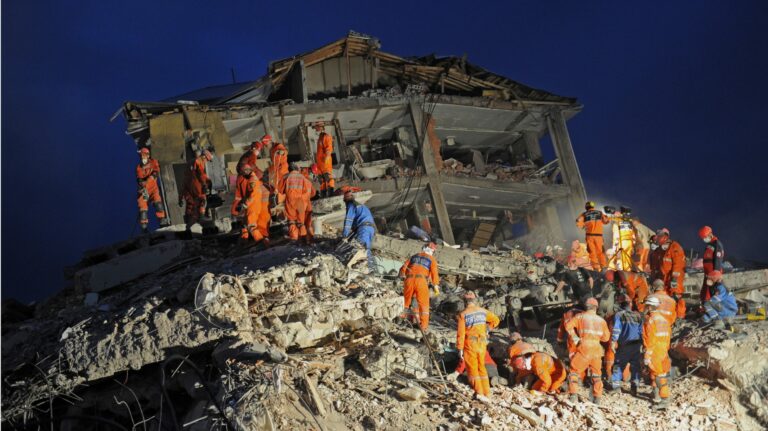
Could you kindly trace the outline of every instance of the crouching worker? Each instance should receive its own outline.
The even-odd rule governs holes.
[[[534,352],[519,356],[515,360],[514,367],[523,369],[527,371],[535,378],[531,389],[532,393],[538,392],[542,392],[554,394],[558,393],[566,378],[566,371],[565,366],[562,361],[544,352]]]
[[[723,319],[731,318],[736,315],[738,309],[735,297],[722,282],[722,273],[719,271],[712,271],[706,275],[706,288],[709,289],[709,300],[703,303],[705,313],[702,318],[705,325],[714,321],[713,328],[718,329],[726,328]]]
[[[523,340],[521,334],[518,332],[513,332],[510,336],[511,344],[508,349],[508,363],[510,367],[511,374],[509,377],[510,381],[522,381],[526,381],[527,376],[531,375],[530,370],[518,367],[521,363],[514,361],[519,357],[526,354],[536,352],[533,346]]]

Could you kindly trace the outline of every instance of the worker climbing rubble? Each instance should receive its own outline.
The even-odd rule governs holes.
[[[643,320],[641,313],[632,310],[630,298],[626,296],[621,296],[616,299],[622,309],[613,316],[611,340],[609,349],[614,352],[614,359],[611,376],[611,390],[615,391],[620,389],[625,367],[629,365],[630,369],[631,393],[636,396],[640,382],[641,366],[641,353],[642,341],[641,336]]]
[[[314,188],[311,183],[300,171],[298,167],[294,162],[290,164],[289,172],[280,183],[282,187],[278,193],[285,195],[285,214],[288,225],[288,235],[291,240],[295,241],[300,239],[307,240],[308,229],[305,223],[307,218],[307,214],[311,212],[311,204],[310,200],[314,195]]]
[[[430,287],[433,289],[435,296],[439,295],[439,286],[438,263],[433,254],[437,248],[436,244],[431,242],[424,246],[421,252],[409,258],[401,267],[399,273],[400,278],[404,281],[404,313],[403,317],[408,318],[414,317],[411,309],[411,304],[414,297],[418,303],[418,313],[415,320],[418,321],[422,330],[427,330],[430,316]]]
[[[671,240],[668,229],[660,229],[656,235],[656,240],[659,245],[658,249],[653,252],[659,255],[661,264],[660,273],[665,285],[668,294],[675,300],[677,317],[681,319],[685,318],[686,310],[686,304],[683,297],[686,260],[685,254],[681,245],[676,241]]]
[[[145,147],[140,150],[140,162],[136,168],[136,172],[138,187],[138,196],[139,220],[142,232],[146,233],[148,229],[148,205],[151,201],[155,209],[155,214],[159,222],[160,226],[168,226],[170,222],[167,217],[160,192],[159,183],[160,168],[158,161],[150,157],[150,150]]]
[[[671,364],[668,353],[670,346],[672,328],[666,317],[659,311],[660,303],[658,298],[652,296],[646,299],[646,315],[643,325],[642,336],[644,352],[643,363],[648,370],[653,388],[654,397],[652,401],[655,409],[666,409],[669,403],[670,390],[669,385],[669,375]]]
[[[560,389],[566,378],[566,371],[565,366],[562,361],[544,352],[530,352],[516,357],[513,367],[525,370],[533,377],[533,383],[531,387],[531,393],[535,394],[539,392],[554,394],[559,393]]]
[[[607,265],[607,260],[605,254],[603,236],[603,226],[610,222],[609,218],[601,211],[595,209],[595,203],[589,200],[585,205],[586,211],[579,216],[576,221],[577,228],[585,229],[587,249],[592,267],[596,271],[601,272]]]
[[[705,275],[717,271],[723,272],[724,250],[721,241],[715,236],[710,226],[704,226],[698,232],[699,236],[706,245],[704,251],[702,258],[702,268]],[[702,304],[709,300],[711,291],[708,287],[706,278],[702,285],[700,293],[700,299]]]
[[[705,285],[708,291],[707,294],[708,300],[703,304],[704,312],[702,319],[704,325],[713,322],[714,329],[721,329],[725,328],[724,320],[732,317],[736,315],[738,308],[734,295],[724,284],[722,280],[722,272],[718,271],[711,271],[706,276],[705,281]]]
[[[316,164],[319,170],[320,186],[320,197],[325,198],[333,195],[335,186],[335,181],[333,175],[332,157],[333,151],[333,137],[329,134],[325,132],[325,128],[322,123],[318,123],[314,128],[319,134],[316,149]]]
[[[343,241],[347,242],[353,239],[355,240],[366,248],[367,254],[369,272],[372,274],[376,272],[375,264],[371,250],[371,246],[375,233],[375,223],[372,215],[369,209],[364,205],[356,201],[352,192],[348,190],[344,195],[343,199],[346,205],[346,212],[344,225],[342,233]]]
[[[178,203],[180,207],[186,205],[184,217],[187,231],[191,231],[191,226],[198,222],[201,217],[205,216],[207,207],[207,196],[210,191],[210,186],[211,182],[206,171],[206,163],[212,160],[212,154],[207,150],[197,150],[195,159],[188,167]]]
[[[603,385],[601,378],[602,360],[604,352],[600,343],[608,341],[611,335],[605,320],[596,314],[598,302],[594,297],[586,300],[586,311],[572,318],[565,326],[568,335],[576,346],[576,350],[570,361],[569,374],[569,392],[571,401],[576,401],[579,382],[579,378],[587,369],[590,373],[592,390],[590,398],[593,403],[598,404],[602,395]]]
[[[457,335],[457,341],[456,345],[459,353],[459,359],[466,362],[468,379],[479,400],[487,401],[490,394],[490,384],[484,360],[488,341],[488,331],[499,325],[500,319],[493,313],[479,306],[477,302],[477,296],[471,291],[464,294],[465,308],[458,316]]]

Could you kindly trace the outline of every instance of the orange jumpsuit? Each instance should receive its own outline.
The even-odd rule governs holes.
[[[307,230],[307,239],[312,240],[314,236],[314,230],[312,224],[312,204],[311,199],[307,206],[304,218],[303,223]],[[301,173],[310,183],[312,187],[312,191],[310,195],[310,199],[314,197],[318,193],[315,185],[310,178],[308,169],[304,168],[301,171]]]
[[[516,357],[530,353],[535,352],[535,348],[531,345],[521,340],[518,340],[513,344],[509,346],[508,351],[508,362],[516,376],[516,379],[519,382],[517,379],[522,379],[531,374],[530,370],[525,369],[521,369],[514,366],[514,361]]]
[[[686,305],[683,297],[686,260],[685,253],[680,244],[675,241],[669,241],[669,248],[665,251],[660,245],[659,249],[663,250],[663,255],[661,263],[661,271],[668,294],[677,296],[677,305],[676,310],[678,318],[685,318],[686,310]]]
[[[650,238],[654,235],[653,231],[642,223],[637,222],[634,226],[636,242],[636,249],[637,267],[639,271],[647,271],[648,258],[650,253]]]
[[[262,210],[262,203],[263,185],[256,175],[251,175],[247,183],[247,193],[244,199],[246,226],[247,233],[254,241],[258,242],[265,238],[259,226],[259,221]]]
[[[677,305],[673,298],[664,291],[658,291],[648,296],[658,298],[660,302],[660,306],[657,308],[656,312],[660,314],[666,318],[671,327],[677,319],[677,313],[676,311]]]
[[[584,311],[576,308],[572,308],[565,312],[562,317],[560,325],[558,329],[557,336],[557,340],[560,344],[565,340],[568,353],[570,360],[573,356],[576,351],[576,347],[573,343],[570,337],[567,336],[566,324],[577,315]]]
[[[644,364],[649,368],[652,385],[658,389],[660,398],[668,398],[670,394],[668,378],[671,365],[668,353],[670,347],[671,335],[671,326],[668,321],[658,310],[654,310],[646,318],[643,324],[642,339],[645,350],[644,357]]]
[[[205,158],[201,156],[196,158],[187,171],[185,182],[182,191],[182,198],[186,201],[185,216],[185,220],[188,226],[190,226],[198,221],[200,217],[204,215],[206,211],[206,197],[210,180],[206,172]]]
[[[241,168],[246,164],[250,165],[255,173],[261,178],[261,170],[256,167],[256,163],[258,158],[258,152],[251,149],[249,149],[240,158],[236,168],[239,175],[242,175]]]
[[[633,272],[623,272],[622,276],[623,282],[627,295],[638,311],[642,311],[644,308],[644,301],[650,291],[645,277],[641,274]]]
[[[603,225],[609,224],[609,218],[599,210],[591,209],[583,213],[577,218],[576,223],[577,227],[586,230],[586,237],[587,249],[593,270],[599,271],[607,265],[604,248],[603,235]]]
[[[596,314],[596,310],[592,309],[579,314],[566,323],[565,328],[569,336],[578,335],[580,339],[575,352],[570,361],[569,378],[569,394],[576,394],[579,384],[579,376],[589,369],[591,373],[592,383],[592,394],[596,397],[601,397],[603,386],[601,376],[603,349],[600,343],[608,341],[611,335],[605,320]]]
[[[257,221],[258,230],[264,238],[269,238],[269,228],[271,220],[271,215],[269,207],[270,204],[269,199],[270,194],[269,191],[264,184],[260,180],[261,186],[261,207]]]
[[[281,182],[282,188],[278,189],[281,194],[285,194],[285,213],[289,228],[289,236],[293,241],[307,236],[307,230],[304,224],[307,211],[311,211],[310,203],[310,199],[314,191],[311,183],[298,171],[291,171]]]
[[[566,372],[564,364],[559,360],[543,352],[537,352],[532,355],[531,364],[531,372],[537,377],[537,381],[533,385],[532,389],[537,391],[553,393],[557,393],[562,385],[566,378]]]
[[[428,327],[430,315],[429,290],[429,284],[439,285],[438,264],[435,258],[423,252],[421,252],[406,260],[400,269],[399,274],[401,278],[404,278],[404,316],[408,317],[412,316],[411,309],[412,298],[416,296],[419,311],[418,320],[421,328],[425,330]]]
[[[333,177],[332,166],[333,140],[332,136],[324,132],[321,132],[317,142],[316,159],[316,164],[319,170],[321,181],[320,190],[333,189],[335,186],[335,182]]]
[[[273,190],[279,191],[283,189],[283,181],[285,177],[289,172],[288,165],[288,152],[285,146],[281,143],[275,143],[270,150],[270,156],[271,164],[268,170],[269,174],[269,180]]]
[[[484,360],[487,344],[487,332],[491,329],[497,327],[500,321],[497,315],[471,302],[458,316],[457,337],[457,348],[463,351],[463,358],[467,367],[467,374],[469,382],[476,394],[486,396],[490,395],[490,385]]]
[[[148,224],[147,212],[148,210],[148,204],[151,200],[155,208],[155,214],[158,219],[164,219],[166,215],[164,209],[157,180],[160,173],[159,163],[155,159],[149,158],[146,165],[138,164],[136,170],[137,181],[139,186],[138,197],[137,201],[140,213],[140,223],[144,226]]]
[[[235,188],[235,194],[231,209],[231,215],[235,218],[240,217],[244,219],[245,214],[239,210],[240,203],[242,202],[243,198],[249,196],[248,186],[249,178],[247,178],[242,175],[238,175]],[[246,238],[248,237],[248,232],[244,222],[241,233],[241,237]]]

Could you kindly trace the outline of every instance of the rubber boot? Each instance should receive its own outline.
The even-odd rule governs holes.
[[[637,397],[638,393],[638,384],[637,384],[633,382],[631,385],[631,394],[633,397]]]
[[[148,232],[148,224],[144,223],[142,223],[141,226],[141,233],[143,234],[147,234]]]
[[[653,397],[652,401],[654,404],[655,405],[661,402],[661,399],[659,395],[659,391],[658,387],[653,387]]]
[[[652,407],[656,410],[665,410],[668,408],[669,404],[669,398],[662,398],[664,399],[659,399],[661,400]]]

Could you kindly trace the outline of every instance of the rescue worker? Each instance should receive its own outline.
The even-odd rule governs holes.
[[[314,193],[314,189],[311,182],[302,175],[298,167],[295,163],[290,163],[290,171],[280,183],[281,187],[278,192],[285,195],[285,215],[289,226],[288,234],[290,239],[295,241],[301,238],[305,238],[309,232],[304,224],[307,212],[312,210],[310,200]]]
[[[197,151],[197,156],[193,162],[189,166],[182,189],[179,201],[179,208],[186,204],[185,213],[185,222],[187,227],[187,231],[190,231],[192,225],[198,222],[200,218],[206,214],[207,196],[209,192],[210,180],[206,172],[206,162],[212,161],[212,154],[207,150]]]
[[[411,305],[414,296],[418,303],[418,321],[422,330],[426,330],[428,327],[430,314],[430,293],[429,291],[430,285],[434,290],[435,295],[439,295],[438,284],[439,286],[438,264],[433,255],[437,248],[436,244],[431,242],[424,246],[421,252],[410,257],[402,266],[399,272],[399,276],[404,282],[404,317],[412,317]]]
[[[646,279],[643,273],[633,272],[628,272],[624,271],[622,274],[622,281],[626,291],[629,300],[634,306],[636,310],[643,311],[645,298],[649,295],[649,287]]]
[[[150,157],[150,150],[145,147],[140,149],[140,162],[136,168],[136,172],[138,187],[138,196],[137,200],[139,211],[139,219],[142,232],[146,233],[148,229],[148,204],[151,201],[155,209],[155,213],[161,227],[162,226],[167,226],[171,223],[166,217],[166,215],[158,183],[158,178],[160,174],[160,170],[159,163],[154,159]]]
[[[585,205],[586,211],[579,216],[576,221],[576,227],[586,230],[586,239],[587,249],[592,267],[596,271],[600,272],[607,264],[604,248],[603,235],[603,226],[610,222],[609,218],[601,211],[595,209],[595,203],[589,200]]]
[[[256,169],[255,175],[259,179],[261,190],[261,198],[260,202],[261,206],[257,221],[257,227],[263,238],[262,242],[265,246],[269,246],[269,229],[272,217],[270,210],[270,193],[263,180],[263,171]]]
[[[363,245],[364,245],[367,251],[369,269],[370,273],[375,273],[375,264],[371,250],[371,246],[375,233],[375,223],[372,215],[370,211],[366,206],[355,201],[354,194],[350,191],[346,191],[343,198],[346,205],[346,213],[342,236],[346,242],[353,238]]]
[[[681,319],[685,317],[686,311],[686,304],[683,298],[686,261],[685,252],[679,243],[670,239],[668,230],[664,230],[657,232],[657,241],[662,254],[661,265],[661,272],[668,294],[677,302],[677,317]]]
[[[519,368],[528,371],[534,378],[534,382],[531,388],[531,393],[541,392],[553,394],[559,393],[561,387],[565,380],[567,375],[565,366],[562,361],[544,352],[531,352],[524,355],[518,356],[515,361],[515,368]]]
[[[659,301],[656,311],[664,316],[672,327],[677,318],[676,307],[676,303],[674,299],[668,295],[662,280],[658,279],[652,283],[653,293],[646,298],[646,304],[648,298],[655,298]]]
[[[498,382],[493,379],[499,376],[497,364],[495,362],[488,351],[486,351],[485,360],[485,367],[489,378],[489,382],[494,384],[498,384]],[[467,369],[466,362],[460,359],[454,372],[446,376],[447,379],[453,381],[457,380],[458,376],[465,373]]]
[[[646,299],[646,316],[643,323],[642,336],[644,350],[643,365],[648,368],[653,388],[653,401],[655,409],[664,409],[668,406],[670,393],[669,384],[669,372],[671,368],[671,363],[668,355],[672,330],[668,319],[658,310],[660,303],[657,297],[651,296]]]
[[[250,237],[255,243],[262,242],[267,246],[269,242],[268,235],[268,231],[259,226],[259,221],[264,219],[262,215],[264,205],[263,200],[265,189],[260,177],[257,173],[253,173],[247,180],[246,191],[245,196],[240,203],[242,209],[245,213],[245,228],[242,232],[241,237],[246,240]]]
[[[620,207],[620,212],[610,217],[614,223],[613,228],[613,238],[614,262],[612,262],[615,268],[620,270],[627,271],[633,270],[634,264],[633,260],[635,243],[635,230],[631,220],[631,209],[626,207]]]
[[[576,401],[580,375],[589,370],[592,384],[591,401],[598,405],[602,395],[603,385],[601,377],[602,373],[602,360],[604,353],[603,348],[600,343],[608,341],[611,335],[605,320],[596,314],[598,302],[595,298],[589,298],[586,302],[586,311],[575,316],[565,325],[566,331],[576,346],[576,351],[570,360],[569,375],[569,392],[571,401]]]
[[[335,183],[333,176],[332,165],[333,143],[332,135],[325,133],[323,124],[319,124],[314,127],[319,133],[316,150],[316,161],[320,174],[320,198],[333,196]]]
[[[268,170],[271,189],[276,193],[280,193],[284,186],[283,181],[289,172],[288,159],[288,152],[285,146],[281,143],[274,143],[270,150],[270,157],[271,163]],[[280,199],[276,198],[276,202]]]
[[[636,262],[637,268],[640,272],[649,272],[648,264],[648,260],[651,249],[651,237],[655,234],[652,230],[641,222],[636,216],[632,220],[632,226],[634,227],[635,235]]]
[[[631,309],[631,302],[628,296],[621,296],[617,299],[622,309],[613,316],[610,350],[614,352],[614,360],[611,377],[611,389],[615,391],[620,389],[624,369],[629,365],[631,377],[631,390],[633,395],[637,395],[637,391],[640,383],[641,365],[641,351],[642,341],[641,337],[643,318],[640,313]]]
[[[312,222],[312,200],[316,199],[318,191],[312,179],[317,175],[317,167],[313,164],[310,169],[302,168],[301,173],[310,183],[312,187],[312,191],[310,195],[310,201],[307,206],[305,214],[304,213],[303,223],[307,230],[306,240],[309,245],[314,237],[314,230]],[[310,178],[310,171],[312,175]]]
[[[577,301],[583,303],[587,298],[592,297],[594,281],[590,274],[583,268],[577,267],[576,259],[570,258],[568,262],[568,266],[556,275],[558,283],[554,293],[559,293],[566,284],[571,288],[572,298]]]
[[[572,308],[568,310],[563,314],[557,334],[557,343],[562,344],[565,342],[568,356],[566,363],[570,363],[570,360],[576,352],[576,345],[571,337],[566,337],[567,333],[566,326],[571,319],[585,311],[584,309],[583,303],[576,303]],[[583,378],[582,374],[581,378]]]
[[[712,271],[706,275],[705,284],[708,290],[708,299],[704,304],[705,313],[702,318],[703,323],[707,323],[714,322],[713,328],[718,329],[724,329],[725,325],[723,319],[732,317],[736,315],[738,308],[736,300],[732,292],[726,287],[722,281],[722,272],[718,271]]]
[[[535,350],[533,346],[523,340],[521,334],[518,332],[513,332],[510,337],[511,344],[508,349],[508,364],[516,377],[520,376],[524,377],[529,374],[529,370],[516,367],[515,359],[525,354],[534,352]]]
[[[466,362],[468,379],[479,400],[486,400],[490,393],[490,384],[484,361],[486,353],[488,331],[499,325],[500,319],[493,313],[477,305],[477,296],[471,291],[464,295],[465,309],[458,315],[457,340],[456,346],[459,352],[459,359]]]
[[[241,237],[246,238],[248,237],[247,227],[245,221],[245,209],[243,199],[249,196],[248,184],[253,173],[253,167],[249,163],[245,163],[238,168],[240,173],[237,178],[236,182],[234,198],[230,212],[234,220],[241,219],[242,223]]]
[[[699,236],[704,242],[706,246],[702,257],[703,271],[705,275],[715,271],[723,272],[724,250],[722,244],[719,240],[713,233],[712,229],[708,226],[704,226],[698,232]],[[709,295],[711,291],[708,287],[706,277],[700,292],[701,303],[703,304],[710,299]]]
[[[237,173],[242,175],[242,167],[247,164],[251,166],[252,170],[259,170],[256,163],[260,152],[263,147],[271,144],[271,135],[264,135],[260,141],[252,142],[249,148],[241,157],[237,165]]]
[[[650,279],[654,280],[662,278],[661,269],[661,263],[663,256],[663,252],[659,248],[659,246],[656,240],[657,236],[655,234],[650,237],[650,247],[649,258],[648,262],[650,273]]]
[[[568,259],[575,259],[577,266],[588,270],[592,270],[592,268],[587,250],[586,244],[581,243],[577,240],[573,240],[571,247],[571,252]]]

